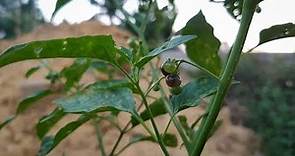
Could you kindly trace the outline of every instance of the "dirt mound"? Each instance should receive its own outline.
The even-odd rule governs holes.
[[[51,100],[60,95],[53,95],[37,103],[33,108],[21,115],[9,125],[0,131],[0,156],[35,156],[39,148],[40,142],[37,138],[35,132],[35,125],[40,117],[45,115],[54,109]],[[47,88],[49,84],[44,78],[45,71],[41,71],[35,74],[29,79],[25,79],[23,75],[29,68],[39,63],[35,61],[26,61],[6,66],[0,70],[0,86],[1,90],[0,99],[0,121],[2,121],[8,116],[14,114],[18,103],[23,97],[43,88]],[[259,148],[259,141],[252,131],[244,127],[233,125],[230,119],[231,113],[226,106],[220,114],[220,118],[224,121],[222,125],[210,139],[205,148],[202,156],[251,156],[256,154]],[[84,22],[84,23],[73,25],[63,24],[59,26],[45,25],[38,28],[30,34],[23,35],[15,40],[3,41],[0,42],[0,51],[13,44],[25,42],[33,40],[39,40],[53,38],[63,38],[69,36],[75,36],[99,34],[112,34],[118,45],[125,45],[127,39],[130,35],[126,32],[117,28],[103,25],[97,22]],[[90,122],[82,126],[69,137],[62,142],[50,155],[55,156],[65,155],[78,156],[84,155],[91,156],[97,155],[99,150],[97,146],[94,128]],[[121,155],[126,156],[135,156],[139,155],[144,156],[158,156],[162,155],[158,146],[151,143],[140,143],[128,149]],[[118,134],[114,129],[110,129],[108,123],[103,123],[101,126],[105,134],[104,141],[106,144],[106,149],[110,150]],[[204,112],[204,107],[197,108],[182,112],[189,116],[189,120],[196,118]],[[70,115],[63,119],[50,133],[54,134],[57,130],[68,122],[77,118],[77,115]],[[54,68],[59,69],[69,64],[72,61],[63,59],[52,62]],[[174,156],[186,155],[184,148],[180,149],[169,149],[170,153]],[[163,128],[169,119],[167,116],[157,118],[158,125],[164,125],[159,128]],[[130,116],[123,113],[120,115],[120,119],[124,124],[129,120]],[[84,78],[84,81],[94,81],[90,78]],[[133,133],[142,131],[142,129],[138,128]],[[175,128],[172,128],[168,131],[175,132]],[[128,142],[128,137],[125,137],[124,142]]]

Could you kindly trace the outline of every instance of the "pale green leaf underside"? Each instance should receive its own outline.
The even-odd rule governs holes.
[[[182,92],[178,95],[176,95],[172,96],[171,101],[171,107],[173,112],[176,113],[180,111],[189,107],[194,107],[200,104],[201,99],[215,92],[217,88],[218,84],[218,82],[216,79],[208,77],[202,77],[198,79],[193,81],[192,81],[184,86]]]
[[[89,86],[88,88],[83,91],[72,96],[63,98],[55,101],[55,102],[59,107],[63,108],[64,112],[75,113],[87,112],[98,111],[106,111],[115,109],[121,111],[129,112],[130,113],[134,113],[135,109],[135,103],[131,89],[127,88],[126,81],[122,80],[116,81],[108,81],[98,82],[94,84]]]

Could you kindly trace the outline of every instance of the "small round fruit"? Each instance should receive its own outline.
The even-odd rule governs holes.
[[[166,84],[170,87],[176,87],[180,86],[181,82],[180,77],[176,74],[170,74],[166,76],[165,81],[166,79]]]
[[[166,76],[170,74],[164,70],[165,69],[161,67],[161,71],[164,76]]]
[[[170,89],[170,93],[173,95],[179,95],[182,91],[182,87],[178,86],[176,87],[174,87]]]
[[[163,75],[167,76],[169,74],[177,74],[177,70],[178,66],[175,60],[172,60],[168,59],[165,63],[162,64],[161,69]]]

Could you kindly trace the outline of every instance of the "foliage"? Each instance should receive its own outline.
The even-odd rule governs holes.
[[[37,25],[44,22],[40,12],[37,8],[35,2],[36,4],[35,0],[20,1],[2,0],[0,2],[0,33],[4,33],[4,39],[11,38],[12,38],[23,33],[28,32],[34,28]],[[2,38],[1,36],[0,39]]]
[[[27,73],[27,77],[45,66],[49,73],[46,77],[52,84],[60,82],[63,86],[61,93],[65,96],[54,100],[56,110],[41,118],[37,124],[37,135],[42,141],[38,156],[46,155],[51,151],[63,140],[81,126],[89,121],[94,121],[98,143],[101,149],[101,155],[105,156],[107,152],[104,148],[103,137],[100,133],[99,121],[107,120],[118,130],[120,134],[109,154],[110,156],[119,155],[132,144],[142,141],[150,141],[159,145],[164,155],[169,156],[168,147],[178,147],[178,138],[180,138],[189,156],[200,155],[206,142],[220,125],[222,121],[215,121],[222,105],[224,97],[233,82],[233,76],[239,61],[250,24],[259,0],[244,0],[240,29],[235,42],[232,47],[225,65],[220,61],[218,53],[220,42],[213,34],[213,28],[206,20],[201,11],[191,19],[181,31],[182,36],[174,36],[171,29],[176,15],[174,1],[170,0],[168,6],[160,10],[157,5],[157,1],[140,0],[140,5],[138,11],[132,15],[123,8],[124,2],[116,0],[100,2],[92,0],[89,3],[105,8],[110,18],[116,17],[120,19],[125,27],[135,34],[134,38],[130,41],[130,47],[118,47],[114,42],[111,36],[103,35],[74,37],[39,41],[34,41],[13,46],[4,51],[0,56],[0,67],[20,61],[36,59],[59,58],[75,58],[74,62],[60,71],[52,70],[45,61],[41,61],[41,65],[30,69]],[[159,75],[159,71],[152,60],[159,56],[160,54],[185,43],[187,55],[192,62],[185,60],[173,59],[173,70],[165,70],[164,76]],[[207,111],[192,124],[188,123],[185,116],[178,116],[178,111],[198,106],[202,99],[213,95]],[[197,77],[190,82],[182,86],[180,78],[179,66],[184,63],[191,65],[203,71],[208,75],[201,77]],[[80,84],[80,79],[89,70],[97,70],[109,76],[107,80],[98,80],[94,83],[89,85]],[[49,89],[26,99],[19,104],[18,114],[28,109],[39,99],[45,97],[54,91]],[[67,114],[75,114],[80,115],[78,119],[67,124],[63,127],[53,136],[48,136],[49,130],[57,124]],[[124,135],[140,124],[148,134],[137,135],[124,146],[119,146]],[[290,37],[290,35],[282,35],[280,31],[263,31],[260,40],[264,43],[278,38]],[[160,131],[154,119],[158,116],[166,114],[171,118],[164,131]],[[119,112],[127,112],[131,117],[130,121],[122,128],[117,122],[117,117]],[[147,88],[141,86],[141,81],[144,77],[143,73],[147,67],[151,70],[152,78],[147,80],[149,84]],[[65,5],[71,0],[58,0],[53,16]],[[149,99],[151,91],[159,91],[162,97],[156,97],[154,102],[150,103]],[[173,123],[180,137],[167,131],[171,123]],[[0,126],[0,129],[11,122],[14,117],[4,121]],[[112,77],[115,71],[123,75],[115,79]],[[134,99],[135,95],[142,100],[137,105]],[[288,26],[288,32],[293,30],[293,25]],[[270,29],[281,29],[281,26],[275,26]],[[167,85],[160,85],[164,78]],[[121,13],[125,17],[118,17],[117,12]],[[165,87],[169,87],[170,92],[166,93]],[[146,125],[149,120],[151,127]],[[203,121],[197,127],[199,121]],[[141,109],[143,105],[146,109]]]
[[[231,92],[229,98],[238,98],[240,103],[248,108],[251,113],[246,120],[245,125],[256,131],[262,137],[262,149],[265,155],[270,156],[282,155],[287,156],[291,156],[295,154],[294,147],[295,141],[295,133],[293,129],[295,128],[294,121],[295,123],[294,117],[295,105],[294,107],[295,100],[294,96],[295,92],[294,61],[294,54],[250,54],[242,60],[237,73],[237,79],[243,82],[239,87],[235,86]],[[255,86],[255,92],[252,91]],[[256,70],[252,70],[254,66]],[[265,77],[269,78],[266,81]]]

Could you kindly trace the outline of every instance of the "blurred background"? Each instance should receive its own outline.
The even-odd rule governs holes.
[[[113,0],[106,1],[102,0],[74,0],[65,6],[53,16],[56,0],[0,0],[0,51],[13,44],[32,40],[61,37],[76,35],[104,33],[114,34],[122,45],[127,43],[126,37],[136,35],[124,18],[123,12],[119,8],[123,8],[133,17],[131,21],[136,24],[147,20],[146,36],[149,45],[154,48],[185,26],[185,23],[201,9],[207,20],[214,28],[214,35],[221,40],[220,54],[224,59],[228,52],[237,32],[239,24],[239,18],[229,11],[223,1],[211,2],[204,0],[199,1],[189,0],[185,1],[177,0],[159,0],[157,4],[152,10],[151,19],[142,19],[146,4],[146,0],[127,0],[123,1]],[[232,124],[237,126],[251,129],[259,141],[259,152],[252,153],[252,155],[277,156],[295,156],[295,52],[295,38],[287,38],[261,45],[252,52],[242,57],[235,79],[242,82],[232,87],[225,101],[227,107],[230,111],[230,119]],[[260,14],[255,14],[244,50],[249,50],[258,43],[260,31],[273,25],[291,22],[295,22],[294,0],[277,1],[273,0],[265,0],[260,4],[261,10]],[[183,46],[162,55],[163,60],[168,57],[186,58]],[[203,73],[185,66],[187,80]],[[5,155],[1,152],[9,147],[0,144],[0,155]],[[0,110],[0,117],[7,113]],[[8,105],[2,101],[1,106]],[[242,144],[252,144],[249,142],[242,142]],[[217,148],[212,150],[221,150]],[[10,98],[15,96],[9,95]]]

